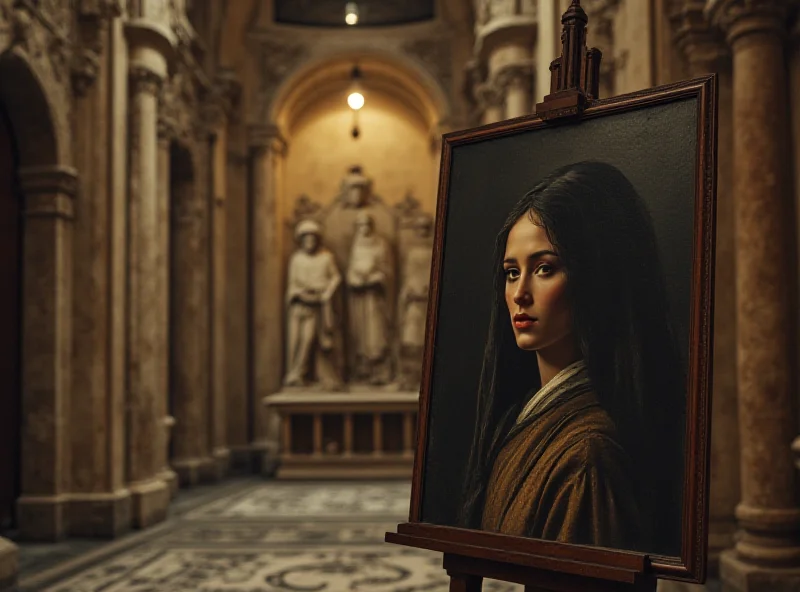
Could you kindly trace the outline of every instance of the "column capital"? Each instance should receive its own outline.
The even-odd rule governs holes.
[[[531,61],[527,61],[507,64],[501,67],[495,75],[495,84],[502,92],[513,86],[531,87],[533,82],[534,66]]]
[[[255,151],[262,150],[270,150],[280,155],[285,154],[287,147],[287,142],[283,137],[277,125],[271,124],[253,124],[248,127],[248,145],[250,149]]]
[[[786,24],[790,6],[786,0],[708,0],[705,11],[711,22],[725,32],[729,44],[733,45],[740,39],[749,35],[758,33],[776,35],[784,35],[787,28]]]
[[[139,65],[132,65],[129,69],[129,79],[132,93],[142,92],[157,96],[163,83],[163,79],[161,75],[146,67]]]
[[[77,193],[78,177],[77,170],[72,167],[56,165],[24,167],[19,169],[18,176],[21,190],[27,195],[46,193],[60,193],[74,198]]]
[[[678,10],[674,16],[677,27],[675,35],[675,41],[678,47],[682,51],[690,65],[712,71],[717,63],[729,55],[729,51],[724,38],[720,31],[711,24],[709,16],[705,10],[706,3],[702,0],[688,0]]]
[[[480,108],[483,110],[494,107],[503,107],[505,100],[505,94],[503,88],[492,81],[487,81],[477,86],[475,90],[476,98]]]
[[[18,177],[21,189],[24,196],[24,210],[26,218],[60,218],[68,220],[74,218],[74,199],[78,190],[78,173],[72,166],[50,166],[24,167],[19,170]]]

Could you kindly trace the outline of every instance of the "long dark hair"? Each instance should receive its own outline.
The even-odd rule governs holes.
[[[507,239],[512,226],[524,216],[543,227],[565,266],[573,327],[597,397],[616,425],[621,442],[632,460],[636,483],[632,484],[641,495],[643,519],[650,521],[642,530],[651,534],[646,551],[674,555],[680,554],[685,398],[685,373],[670,321],[666,292],[653,225],[648,210],[629,180],[616,167],[598,162],[582,162],[558,169],[528,192],[512,209],[496,239],[494,258],[494,299],[479,388],[476,428],[469,463],[460,525],[469,528],[480,528],[487,481],[502,441],[529,396],[541,387],[535,352],[523,351],[516,345],[504,297],[505,279],[502,266]]]

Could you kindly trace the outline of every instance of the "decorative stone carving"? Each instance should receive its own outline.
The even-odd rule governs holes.
[[[448,93],[452,93],[452,83],[453,73],[451,45],[451,41],[447,35],[440,35],[412,40],[404,44],[403,51],[421,62]]]
[[[252,50],[256,60],[257,70],[260,74],[260,79],[257,84],[253,85],[255,95],[253,103],[254,109],[251,119],[258,121],[268,121],[268,109],[275,92],[287,75],[308,53],[308,48],[288,39],[278,39],[257,34],[253,35]]]
[[[321,229],[319,224],[312,220],[303,220],[296,226],[295,236],[300,248],[292,255],[289,264],[286,295],[287,323],[286,373],[283,384],[288,387],[318,386],[327,390],[339,390],[342,385],[341,373],[336,358],[337,333],[339,322],[333,299],[341,281],[341,276],[332,253],[321,244]]]
[[[406,250],[402,286],[398,300],[399,320],[400,361],[399,368],[401,390],[418,391],[420,387],[422,356],[424,347],[432,248],[432,220],[429,216],[418,214],[414,222],[415,240]]]
[[[751,32],[755,29],[761,29],[771,31],[781,30],[785,28],[789,7],[789,3],[784,0],[708,0],[705,9],[713,24],[726,32],[728,40],[731,44],[742,34]]]
[[[534,71],[532,62],[523,62],[521,63],[511,63],[504,66],[498,71],[495,77],[495,86],[504,93],[510,88],[519,87],[528,89],[532,88]]]
[[[729,54],[724,39],[719,31],[711,26],[704,12],[705,4],[704,0],[691,0],[683,5],[675,16],[678,28],[676,32],[675,40],[678,46],[690,62],[704,62],[711,64]]]
[[[82,0],[78,6],[77,33],[77,43],[72,55],[71,71],[73,90],[78,97],[83,96],[96,78],[103,49],[104,39],[107,33],[109,21],[121,15],[122,9],[119,0]]]
[[[321,226],[321,240],[332,254],[337,268],[344,273],[344,302],[334,297],[334,304],[341,305],[342,333],[338,333],[333,350],[335,367],[340,369],[341,389],[355,391],[418,389],[422,350],[419,346],[420,312],[426,308],[428,278],[421,269],[429,265],[432,251],[430,232],[432,217],[421,210],[419,201],[410,194],[393,207],[387,207],[379,196],[372,194],[372,181],[358,165],[348,171],[341,184],[340,193],[325,207],[305,194],[297,198],[293,213],[286,221],[293,229],[310,221]],[[306,379],[305,386],[320,387],[319,383]],[[287,341],[287,359],[290,346]]]
[[[476,89],[476,98],[480,110],[483,111],[489,108],[498,107],[503,107],[505,100],[505,90],[492,81],[488,81],[479,85]]]
[[[351,346],[352,364],[350,375],[353,382],[384,385],[391,381],[391,343],[389,309],[387,295],[392,265],[391,251],[388,242],[376,232],[374,220],[368,212],[360,211],[356,217],[356,231],[351,250],[346,279],[348,290],[348,315],[350,323],[349,342]]]
[[[139,66],[132,66],[129,70],[130,89],[132,93],[143,92],[157,96],[162,85],[162,79],[158,74],[147,68]]]

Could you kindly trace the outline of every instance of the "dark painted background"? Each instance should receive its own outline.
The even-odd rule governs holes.
[[[687,100],[591,119],[575,125],[524,132],[510,136],[458,146],[453,149],[445,234],[437,332],[434,352],[426,461],[423,475],[422,522],[455,526],[474,424],[477,389],[491,306],[492,254],[494,239],[511,207],[542,178],[560,166],[583,160],[601,160],[617,166],[630,180],[649,207],[654,223],[679,341],[686,346],[682,356],[688,361],[691,278],[692,267],[697,129],[697,100]],[[625,258],[612,263],[621,274],[625,271]]]

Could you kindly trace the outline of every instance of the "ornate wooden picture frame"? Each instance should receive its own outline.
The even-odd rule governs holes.
[[[600,52],[573,49],[585,46],[585,36],[573,36],[565,14],[564,55],[553,64],[553,91],[534,115],[444,135],[410,519],[387,537],[389,542],[443,551],[448,570],[527,583],[530,573],[551,574],[631,584],[663,578],[703,583],[706,571],[716,165],[716,76],[710,76],[602,100],[592,90]],[[541,383],[535,357],[503,357],[498,330],[524,350],[514,324],[509,283],[529,272],[521,265],[508,275],[509,236],[523,211],[563,259],[547,262],[551,273],[563,264],[569,294],[570,282],[592,291],[602,314],[591,313],[592,301],[573,290],[567,299],[585,364],[565,380],[564,370],[555,377],[578,395],[553,394],[533,416],[527,412]],[[655,324],[654,317],[667,318],[677,355],[671,359],[666,337],[660,350],[621,339],[608,347],[619,355],[595,353],[608,335],[637,334],[636,323]],[[664,286],[664,298],[647,308],[622,300],[635,283]],[[615,397],[627,384],[643,397],[637,421]],[[586,408],[602,414],[596,426],[587,428]],[[577,373],[584,377],[583,388],[568,383]],[[502,373],[515,373],[517,383],[502,380]],[[617,295],[613,301],[603,297],[604,288]],[[608,460],[621,450],[621,464]],[[639,502],[639,514],[625,513]],[[673,495],[660,495],[675,484]]]

